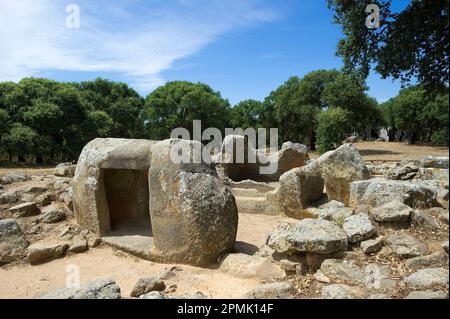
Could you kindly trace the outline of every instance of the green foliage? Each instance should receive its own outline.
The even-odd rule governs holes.
[[[202,120],[202,128],[213,127],[223,129],[227,127],[228,123],[229,102],[221,97],[220,93],[213,91],[207,84],[179,81],[175,82],[169,82],[163,86],[158,88],[147,96],[145,107],[145,120],[150,138],[155,139],[165,139],[170,137],[172,130],[179,127],[188,129],[192,138],[192,130],[193,120]]]
[[[319,153],[324,153],[335,148],[339,145],[344,138],[345,134],[351,129],[351,113],[344,109],[338,107],[334,107],[321,112],[318,116],[317,139],[317,149]]]
[[[385,78],[390,77],[401,80],[406,83],[417,78],[419,82],[430,92],[443,87],[448,83],[449,57],[448,53],[449,45],[448,38],[449,0],[424,1],[412,0],[404,10],[398,13],[391,10],[391,0],[328,0],[329,7],[334,11],[334,21],[342,26],[344,37],[338,44],[337,54],[343,58],[346,70],[357,71],[363,77],[367,77],[372,64],[375,64],[375,70]],[[368,4],[377,4],[380,9],[380,28],[370,29],[366,27],[365,22],[367,15],[365,11]]]
[[[16,155],[23,156],[31,154],[35,151],[36,139],[38,138],[38,134],[31,128],[24,125],[20,123],[14,123],[11,127],[10,131],[5,135],[3,136],[2,141],[3,146],[10,155]]]
[[[236,128],[244,128],[242,129],[251,128],[255,128],[261,127],[263,113],[264,111],[264,105],[260,101],[252,100],[246,100],[239,103],[230,109],[230,123],[231,127]]]

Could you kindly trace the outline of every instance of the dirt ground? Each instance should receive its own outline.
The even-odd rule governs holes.
[[[361,155],[368,161],[390,161],[413,160],[419,159],[427,155],[438,156],[449,156],[449,147],[441,147],[426,145],[414,145],[398,142],[360,142],[355,144]],[[315,158],[319,155],[314,152],[310,154],[310,158]]]
[[[139,278],[152,276],[176,266],[182,271],[176,271],[176,276],[165,281],[167,288],[171,285],[177,285],[176,295],[200,291],[210,297],[217,298],[239,298],[249,290],[261,283],[251,279],[243,279],[224,274],[220,270],[200,268],[185,265],[165,264],[159,264],[139,259],[104,245],[97,248],[93,248],[82,254],[68,256],[62,259],[55,260],[41,265],[33,266],[26,264],[17,265],[0,268],[0,299],[11,298],[33,298],[58,288],[64,287],[67,276],[66,267],[72,265],[78,266],[80,271],[80,283],[87,282],[99,278],[113,278],[121,289],[123,298],[129,298],[131,291]],[[236,247],[238,251],[253,254],[256,249],[264,244],[266,235],[282,221],[295,221],[286,217],[240,214],[239,224]]]

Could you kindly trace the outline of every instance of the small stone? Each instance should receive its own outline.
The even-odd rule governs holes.
[[[364,283],[365,274],[360,267],[355,264],[351,261],[346,260],[330,259],[326,259],[322,264],[320,270],[327,276],[339,280],[345,281],[354,284],[360,284]]]
[[[326,284],[330,283],[330,278],[329,278],[319,269],[315,274],[314,272],[313,278],[317,281],[322,283],[326,283]]]
[[[152,291],[164,291],[166,288],[164,281],[154,277],[149,277],[147,278],[141,278],[136,284],[131,293],[132,298],[133,297],[138,297],[144,294],[146,294]]]
[[[362,250],[365,254],[371,254],[380,251],[382,247],[383,238],[382,237],[378,237],[378,238],[372,240],[368,240],[361,242],[360,246]]]
[[[449,225],[449,212],[448,210],[444,212],[442,212],[442,213],[438,215],[439,220],[444,223],[444,224]]]
[[[278,265],[269,261],[265,258],[247,255],[240,253],[238,254],[228,254],[223,260],[219,268],[219,270],[225,273],[242,278],[256,278],[262,280],[284,279],[286,275],[285,271]]]
[[[40,212],[35,202],[26,202],[13,207],[8,210],[17,218],[34,216],[39,214]]]
[[[53,259],[60,258],[64,256],[68,248],[68,244],[54,243],[46,243],[38,242],[33,244],[28,247],[28,261],[32,264],[37,264],[53,260]]]
[[[72,244],[69,249],[70,252],[75,253],[82,253],[87,251],[88,249],[87,241],[86,238],[78,236],[74,238]]]
[[[400,258],[406,259],[424,255],[428,252],[427,246],[422,243],[414,237],[405,233],[397,232],[385,238],[387,243]]]
[[[424,290],[426,291],[414,291],[407,295],[404,299],[448,299],[448,295],[446,292],[442,291]]]
[[[46,206],[50,205],[53,199],[53,197],[52,193],[48,192],[41,195],[40,195],[34,199],[34,203],[35,201],[37,204],[42,206]]]
[[[100,237],[96,236],[90,236],[88,239],[88,246],[92,248],[94,248],[98,247],[101,243],[102,241]]]
[[[349,286],[341,284],[331,284],[333,285],[328,285],[322,288],[322,298],[325,299],[355,299],[355,293],[353,288]]]
[[[443,266],[447,263],[448,257],[443,251],[439,252],[435,252],[429,255],[416,257],[406,260],[405,264],[408,269],[432,268],[442,267]]]
[[[386,204],[380,207],[373,208],[371,211],[371,215],[374,220],[381,223],[403,223],[408,222],[413,211],[412,208],[402,203],[397,201],[393,201]]]
[[[345,219],[343,225],[343,229],[347,235],[349,243],[356,243],[370,238],[376,234],[376,230],[367,214],[361,213],[362,214],[353,215]]]
[[[283,259],[279,261],[280,265],[282,269],[289,273],[293,272],[297,272],[296,271],[297,266],[299,263],[294,262],[287,259]]]
[[[449,282],[449,273],[448,269],[440,268],[427,268],[419,270],[412,274],[406,277],[404,280],[405,285],[409,288],[420,289],[428,289],[433,288],[436,286],[448,286]]]
[[[30,177],[24,174],[20,173],[10,173],[0,178],[0,183],[4,185],[10,184],[16,182],[21,182],[26,181],[30,179]]]
[[[45,213],[43,210],[43,214],[44,213],[40,219],[43,223],[50,224],[57,223],[65,219],[66,215],[63,209],[59,207],[55,207],[54,209],[45,210]],[[49,207],[53,206],[51,205],[52,206],[47,206]]]
[[[16,220],[12,219],[7,219],[3,220],[0,220],[0,265],[9,263],[19,259],[25,254],[25,250],[28,245],[28,242],[25,237]]]
[[[248,292],[244,295],[243,299],[292,299],[295,294],[295,289],[291,282],[277,282],[275,283],[263,284],[256,287]]]
[[[26,189],[25,189],[24,193],[33,194],[38,194],[43,193],[48,191],[48,187],[44,186],[38,186],[34,185],[36,186],[31,186]]]
[[[422,227],[427,228],[431,230],[436,230],[440,228],[439,224],[435,221],[433,217],[427,213],[422,211],[415,210],[412,215],[412,222]]]
[[[17,195],[16,192],[6,192],[0,194],[0,204],[11,204],[15,203],[19,200]]]

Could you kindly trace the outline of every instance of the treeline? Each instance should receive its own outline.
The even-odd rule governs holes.
[[[37,163],[76,160],[85,144],[96,137],[142,138],[162,140],[169,137],[171,130],[180,126],[192,130],[192,120],[202,120],[202,128],[215,127],[223,130],[227,127],[256,128],[279,128],[279,143],[287,140],[304,143],[322,153],[339,145],[344,138],[356,134],[366,138],[369,131],[389,126],[391,134],[412,141],[427,141],[448,145],[448,89],[431,95],[419,87],[412,87],[401,91],[399,96],[379,106],[375,100],[366,94],[367,86],[358,77],[335,70],[320,70],[309,73],[302,78],[292,77],[262,101],[249,100],[243,101],[232,107],[228,101],[206,84],[185,82],[169,82],[144,98],[126,84],[101,79],[78,83],[62,83],[46,79],[26,78],[18,83],[6,82],[0,83],[0,154],[10,160],[31,160]]]

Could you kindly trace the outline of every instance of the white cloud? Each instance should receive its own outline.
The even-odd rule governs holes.
[[[164,82],[160,74],[165,70],[170,69],[175,61],[199,51],[222,34],[235,28],[273,21],[279,18],[279,13],[276,9],[268,7],[263,0],[179,0],[173,1],[151,0],[127,0],[111,1],[71,0],[80,7],[80,29],[69,29],[65,27],[66,12],[65,7],[71,1],[51,0],[0,0],[0,81],[12,80],[17,81],[26,76],[39,76],[50,70],[113,72],[121,74],[139,91],[148,91]]]

